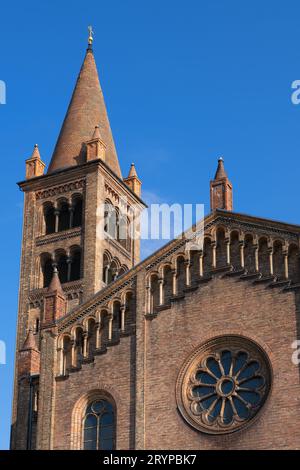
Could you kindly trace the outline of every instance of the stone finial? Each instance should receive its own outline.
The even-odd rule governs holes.
[[[39,151],[38,144],[35,144],[31,157],[26,160],[26,179],[29,179],[35,177],[40,176],[44,174],[45,164],[41,159],[40,153]]]
[[[22,347],[21,351],[30,350],[38,350],[32,328],[29,328],[27,335]]]
[[[65,315],[66,311],[66,307],[67,303],[65,295],[60,282],[58,272],[56,267],[54,267],[52,279],[47,291],[44,296],[44,315],[43,322],[44,326],[47,325],[52,325],[58,319]]]
[[[100,139],[101,140],[100,128],[99,125],[96,125],[92,136],[92,140],[96,139]]]
[[[124,179],[125,184],[138,196],[140,197],[141,195],[141,182],[137,175],[137,174],[134,162],[133,164],[132,162],[129,172],[128,177]]]
[[[89,35],[88,40],[88,45],[90,49],[93,43],[93,39],[94,33],[92,26],[88,26]]]
[[[57,268],[58,267],[54,266],[53,271],[53,273],[51,281],[47,291],[48,293],[52,293],[57,292],[64,295],[63,291],[59,277]]]
[[[227,178],[227,175],[224,166],[224,162],[223,157],[219,157],[218,161],[218,165],[214,180],[215,179],[216,180],[223,178]]]
[[[29,328],[26,338],[22,347],[19,351],[18,358],[18,378],[24,377],[28,377],[30,375],[35,375],[39,374],[40,370],[40,353],[36,344],[35,338],[33,332],[31,328]]]
[[[136,171],[135,164],[133,163],[131,163],[130,171],[129,172],[128,177],[137,177],[137,173]]]
[[[217,209],[221,209],[231,211],[233,210],[233,202],[232,185],[227,176],[224,165],[224,161],[221,156],[218,160],[218,165],[214,180],[210,181],[210,194],[211,212],[215,211]]]
[[[105,161],[106,153],[106,146],[101,136],[99,125],[96,125],[93,131],[93,132],[91,140],[90,140],[86,142],[87,156],[87,161],[95,160],[100,158],[101,160]]]

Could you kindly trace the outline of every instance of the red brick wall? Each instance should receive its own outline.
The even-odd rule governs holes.
[[[135,336],[121,338],[120,344],[110,347],[106,353],[96,356],[94,362],[89,364],[83,364],[80,372],[71,373],[68,379],[56,382],[56,392],[54,426],[54,434],[53,449],[70,449],[72,413],[75,405],[79,399],[90,391],[96,390],[103,390],[111,395],[115,401],[117,406],[117,449],[126,449],[134,447],[134,423],[135,357]]]
[[[160,312],[157,318],[148,323],[145,393],[146,423],[146,449],[295,449],[300,447],[300,430],[299,426],[300,414],[300,391],[298,367],[292,364],[291,359],[292,352],[291,343],[297,338],[297,328],[295,314],[295,296],[294,292],[282,293],[277,289],[270,289],[261,284],[254,285],[247,281],[224,278],[216,278],[192,293],[185,296],[185,300],[175,303],[172,309]],[[249,428],[232,434],[220,436],[205,435],[191,428],[184,420],[177,410],[175,396],[175,383],[182,364],[198,345],[212,337],[228,333],[240,333],[255,340],[268,352],[274,371],[273,390],[263,412]]]

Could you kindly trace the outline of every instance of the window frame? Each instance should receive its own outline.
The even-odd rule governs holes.
[[[109,396],[105,394],[94,397],[87,402],[85,407],[84,412],[82,419],[81,432],[81,450],[89,450],[85,448],[85,442],[90,442],[85,440],[85,422],[86,418],[90,415],[95,416],[97,421],[96,432],[96,449],[92,449],[94,450],[101,451],[106,450],[99,448],[99,442],[101,426],[101,417],[105,414],[105,410],[98,415],[92,411],[87,410],[95,403],[102,401],[110,405],[112,410],[113,417],[112,432],[112,449],[106,449],[108,450],[116,450],[116,441],[117,419],[116,406],[114,400]],[[104,427],[108,427],[107,425]]]

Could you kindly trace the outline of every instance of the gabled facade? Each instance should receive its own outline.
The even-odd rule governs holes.
[[[37,147],[26,163],[26,180],[19,184],[25,195],[17,344],[15,390],[11,447],[17,449],[299,449],[300,390],[298,366],[292,363],[292,343],[299,338],[299,241],[300,227],[232,212],[232,186],[225,171],[223,160],[219,160],[217,172],[211,184],[211,212],[204,220],[203,248],[195,250],[187,249],[189,241],[186,237],[174,240],[143,261],[139,263],[139,241],[132,237],[117,237],[144,207],[141,197],[141,184],[133,164],[127,178],[122,178],[95,65],[90,43],[47,174]]]

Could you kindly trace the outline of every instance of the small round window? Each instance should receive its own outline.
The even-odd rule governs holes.
[[[226,335],[212,340],[200,347],[184,365],[178,377],[176,391],[178,407],[184,418],[194,427],[201,431],[212,434],[222,434],[239,430],[251,421],[261,409],[268,395],[271,385],[271,366],[268,358],[264,351],[252,341],[243,337],[231,335]]]

